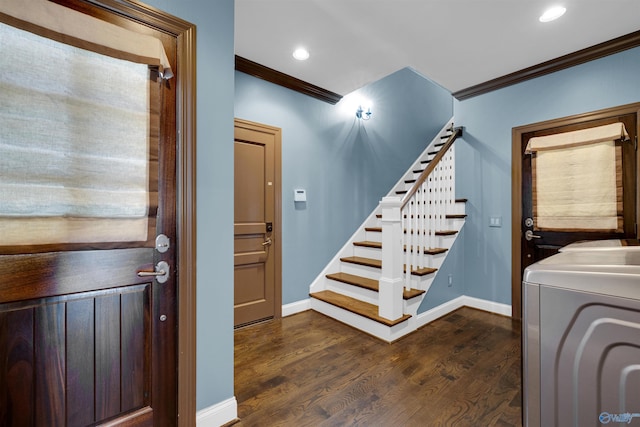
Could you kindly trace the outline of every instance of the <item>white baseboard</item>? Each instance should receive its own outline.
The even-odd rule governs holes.
[[[464,306],[475,308],[489,312],[510,317],[512,314],[512,309],[511,305],[491,301],[463,295],[417,315],[416,327],[421,327],[431,322]],[[282,306],[282,316],[284,317],[311,309],[311,299],[303,300],[288,304]]]
[[[450,313],[463,306],[464,306],[465,296],[461,296],[431,309],[425,312],[421,313],[417,315],[417,328],[421,327],[443,316]]]
[[[493,313],[510,317],[512,316],[512,306],[507,304],[499,303],[494,302],[473,297],[464,296],[464,305],[470,307],[475,308]]]
[[[197,412],[196,415],[196,427],[218,427],[237,419],[237,402],[235,397],[231,398]]]
[[[443,316],[452,312],[461,307],[466,306],[509,317],[512,315],[512,309],[511,305],[504,304],[467,296],[463,295],[417,315],[417,327],[423,326]]]
[[[282,317],[286,317],[294,314],[309,310],[311,309],[311,299],[307,299],[299,301],[293,303],[282,305]]]

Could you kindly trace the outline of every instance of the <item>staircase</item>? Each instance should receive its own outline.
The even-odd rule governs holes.
[[[414,164],[312,284],[310,290],[311,308],[386,341],[391,342],[417,329],[417,311],[465,221],[464,199],[455,199],[455,164],[453,143],[462,133],[462,128],[454,128],[450,121],[430,144]]]

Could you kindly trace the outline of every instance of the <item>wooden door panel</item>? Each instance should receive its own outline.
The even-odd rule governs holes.
[[[241,168],[241,175],[235,181],[235,204],[234,208],[236,224],[249,223],[265,223],[265,188],[266,184],[265,179],[265,174],[266,146],[249,143],[236,142],[235,147],[235,152],[236,166]]]
[[[32,307],[24,310],[0,312],[0,382],[7,385],[0,388],[0,425],[7,426],[33,426],[35,416],[34,385],[34,374],[33,370],[34,364],[34,311]]]
[[[68,331],[80,330],[85,333],[67,334],[67,347],[74,350],[67,353],[67,375],[66,379],[67,419],[68,425],[81,426],[93,423],[95,419],[95,412],[93,394],[86,392],[94,387],[95,367],[92,362],[95,358],[95,345],[94,298],[67,301],[67,310],[66,325]]]
[[[9,385],[0,395],[0,425],[6,426],[53,425],[82,426],[101,422],[125,413],[145,408],[151,403],[149,386],[151,335],[148,317],[151,294],[151,283],[101,291],[71,295],[0,304],[0,379]]]
[[[279,130],[272,128],[236,120],[235,137],[234,221],[234,322],[236,326],[263,319],[272,318],[276,315],[276,292],[278,269],[276,260],[279,256],[279,242],[274,227],[280,226],[276,222],[276,196],[279,173],[275,163],[279,155]]]
[[[2,281],[0,288],[0,299],[2,303],[104,289],[118,287],[124,283],[131,284],[140,284],[148,281],[148,279],[138,277],[136,272],[144,270],[153,270],[153,249],[142,248],[140,249],[126,249],[107,251],[85,251],[3,256],[0,260],[0,277]]]

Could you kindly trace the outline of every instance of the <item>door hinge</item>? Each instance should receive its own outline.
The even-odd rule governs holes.
[[[638,148],[638,137],[636,134],[635,139],[635,141],[634,146],[636,152]]]
[[[634,225],[634,233],[636,237],[637,239],[638,237],[638,227],[636,222]]]

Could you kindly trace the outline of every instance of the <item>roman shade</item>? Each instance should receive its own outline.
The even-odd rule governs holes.
[[[615,142],[628,139],[628,134],[622,122],[592,128],[532,138],[528,142],[526,152],[532,154],[532,175],[534,230],[573,231],[597,231],[622,232],[623,222],[622,153],[620,145]]]
[[[154,37],[137,33],[60,5],[47,0],[1,0],[0,5],[0,21],[53,40],[113,57],[157,67],[161,77],[167,79],[172,77],[173,73],[166,54],[160,40]]]
[[[158,85],[150,76],[148,65],[82,49],[0,23],[0,94],[0,222],[1,246],[146,241],[155,222],[157,202],[157,173],[157,138],[159,126]]]

